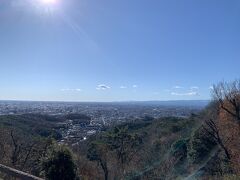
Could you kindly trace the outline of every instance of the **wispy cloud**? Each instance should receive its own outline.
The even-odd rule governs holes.
[[[179,93],[175,92],[171,92],[171,95],[178,96],[195,96],[199,95],[199,93],[195,91],[191,91],[193,92]]]
[[[134,88],[138,88],[138,85],[133,85],[132,87]]]
[[[199,90],[199,87],[197,86],[194,86],[190,87],[190,90]]]
[[[176,85],[176,86],[173,87],[173,89],[183,89],[184,87]]]
[[[171,95],[176,96],[198,96],[199,94],[199,87],[197,86],[192,86],[188,88],[183,88],[185,87],[180,86],[176,86],[172,88],[176,90],[172,91],[171,90]],[[185,93],[183,90],[185,89]]]
[[[120,89],[126,89],[128,87],[124,86],[120,86]]]
[[[106,90],[112,88],[104,84],[100,84],[95,88],[98,90]]]
[[[61,91],[70,91],[74,92],[75,91],[79,92],[83,90],[79,88],[74,89],[68,88],[64,88],[66,89],[61,89]]]

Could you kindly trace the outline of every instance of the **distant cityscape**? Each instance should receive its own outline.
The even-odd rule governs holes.
[[[208,103],[208,101],[160,101],[138,102],[111,102],[105,103],[95,102],[97,103],[89,102],[41,102],[19,101],[0,101],[0,115],[11,115],[34,114],[39,114],[53,116],[61,118],[64,117],[64,121],[59,121],[59,131],[62,137],[59,143],[69,143],[73,145],[85,140],[90,136],[110,126],[130,121],[140,120],[144,119],[149,120],[157,118],[173,116],[185,118],[190,116],[190,115],[199,113]]]

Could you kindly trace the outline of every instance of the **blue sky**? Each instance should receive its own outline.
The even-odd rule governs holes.
[[[55,0],[55,3],[45,3],[41,0],[0,0],[0,99],[10,100],[49,100],[72,101],[115,101],[138,100],[167,100],[190,99],[210,99],[209,86],[222,80],[233,80],[239,78],[240,56],[240,0],[232,0],[136,0]]]

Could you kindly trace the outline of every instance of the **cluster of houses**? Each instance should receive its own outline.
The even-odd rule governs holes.
[[[81,119],[77,119],[71,120],[73,119],[67,119],[66,121],[61,123],[62,127],[60,130],[62,134],[62,138],[60,142],[64,144],[64,143],[71,144],[73,145],[78,144],[82,141],[84,141],[90,136],[95,134],[100,131],[101,131],[102,127],[102,124],[100,123],[95,122],[91,120]]]

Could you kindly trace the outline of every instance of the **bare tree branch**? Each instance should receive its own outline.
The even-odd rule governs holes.
[[[231,158],[230,154],[228,150],[224,144],[225,144],[222,139],[220,135],[219,130],[215,122],[211,119],[205,121],[205,125],[203,125],[203,130],[204,128],[205,132],[209,134],[215,141],[223,150],[228,160],[232,159]]]
[[[222,82],[214,86],[212,93],[214,99],[218,101],[222,109],[232,116],[238,121],[238,122],[240,126],[240,80],[236,80],[236,81],[228,83],[224,82]]]

